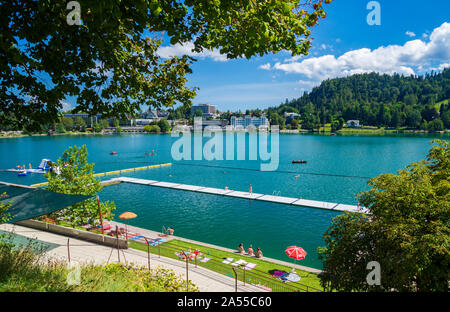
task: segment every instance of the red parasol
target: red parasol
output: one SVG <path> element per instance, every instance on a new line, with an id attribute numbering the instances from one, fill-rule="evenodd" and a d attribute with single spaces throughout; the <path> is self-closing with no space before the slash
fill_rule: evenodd
<path id="1" fill-rule="evenodd" d="M 289 257 L 294 259 L 294 267 L 292 271 L 295 271 L 295 261 L 298 260 L 304 259 L 307 254 L 305 250 L 303 248 L 296 246 L 290 246 L 286 248 L 285 252 Z"/>

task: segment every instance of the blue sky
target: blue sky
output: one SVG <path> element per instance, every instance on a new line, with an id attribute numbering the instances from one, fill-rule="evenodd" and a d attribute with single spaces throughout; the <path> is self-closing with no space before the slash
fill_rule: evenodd
<path id="1" fill-rule="evenodd" d="M 229 110 L 233 111 L 276 106 L 288 99 L 296 98 L 320 83 L 324 79 L 344 76 L 354 73 L 374 71 L 384 73 L 422 74 L 434 70 L 440 70 L 450 65 L 450 1 L 446 0 L 424 2 L 416 0 L 379 0 L 381 12 L 381 25 L 368 26 L 367 15 L 372 11 L 365 8 L 371 0 L 336 0 L 325 6 L 328 16 L 312 29 L 313 45 L 310 54 L 294 60 L 289 53 L 285 52 L 249 59 L 227 60 L 216 51 L 209 51 L 197 56 L 197 61 L 193 66 L 193 74 L 188 76 L 189 85 L 201 87 L 193 103 L 209 103 L 215 105 L 222 111 Z M 167 46 L 161 55 L 189 53 L 189 46 Z"/>

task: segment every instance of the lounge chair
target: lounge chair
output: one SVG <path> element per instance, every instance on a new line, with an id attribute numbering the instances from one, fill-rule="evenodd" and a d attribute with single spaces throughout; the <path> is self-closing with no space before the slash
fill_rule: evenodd
<path id="1" fill-rule="evenodd" d="M 231 265 L 236 266 L 242 265 L 246 265 L 247 263 L 247 262 L 241 259 L 233 263 L 231 263 Z"/>
<path id="2" fill-rule="evenodd" d="M 223 261 L 221 261 L 225 264 L 229 264 L 235 259 L 231 258 L 227 258 Z"/>
<path id="3" fill-rule="evenodd" d="M 246 270 L 251 270 L 255 267 L 256 267 L 257 264 L 253 263 L 247 263 L 244 267 L 243 269 Z"/>

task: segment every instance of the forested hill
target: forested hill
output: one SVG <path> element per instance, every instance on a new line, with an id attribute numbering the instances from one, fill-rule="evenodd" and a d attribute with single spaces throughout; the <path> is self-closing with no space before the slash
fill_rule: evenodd
<path id="1" fill-rule="evenodd" d="M 444 127 L 448 129 L 450 128 L 450 84 L 450 69 L 448 68 L 439 73 L 433 73 L 422 76 L 381 75 L 376 73 L 364 74 L 358 74 L 343 78 L 330 79 L 322 82 L 320 86 L 316 87 L 309 93 L 305 93 L 302 97 L 288 101 L 277 108 L 268 109 L 269 116 L 272 113 L 297 112 L 301 114 L 300 118 L 307 127 L 314 125 L 329 123 L 338 120 L 359 120 L 364 125 L 374 126 L 419 128 L 433 130 L 439 130 Z"/>

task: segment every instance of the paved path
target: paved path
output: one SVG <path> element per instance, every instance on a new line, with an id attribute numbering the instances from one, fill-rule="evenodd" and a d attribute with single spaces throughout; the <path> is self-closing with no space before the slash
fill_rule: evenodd
<path id="1" fill-rule="evenodd" d="M 72 238 L 70 238 L 70 253 L 71 261 L 82 263 L 106 264 L 111 254 L 110 262 L 118 262 L 117 250 L 113 250 L 111 255 L 112 248 Z M 193 265 L 189 267 L 189 278 L 202 292 L 235 292 L 235 279 L 209 270 L 201 267 L 195 268 Z M 45 254 L 50 258 L 68 261 L 67 237 L 60 235 L 16 225 L 6 224 L 0 225 L 0 230 L 10 231 L 23 236 L 59 245 Z M 171 269 L 178 275 L 185 279 L 186 269 L 185 263 L 172 259 L 151 254 L 151 267 L 154 268 L 159 265 L 167 269 Z M 128 263 L 132 263 L 142 266 L 147 266 L 148 253 L 132 249 L 128 249 L 120 253 L 120 260 L 124 263 L 123 252 Z M 238 291 L 245 292 L 259 292 L 263 289 L 248 285 L 244 286 L 242 282 L 238 281 Z"/>

